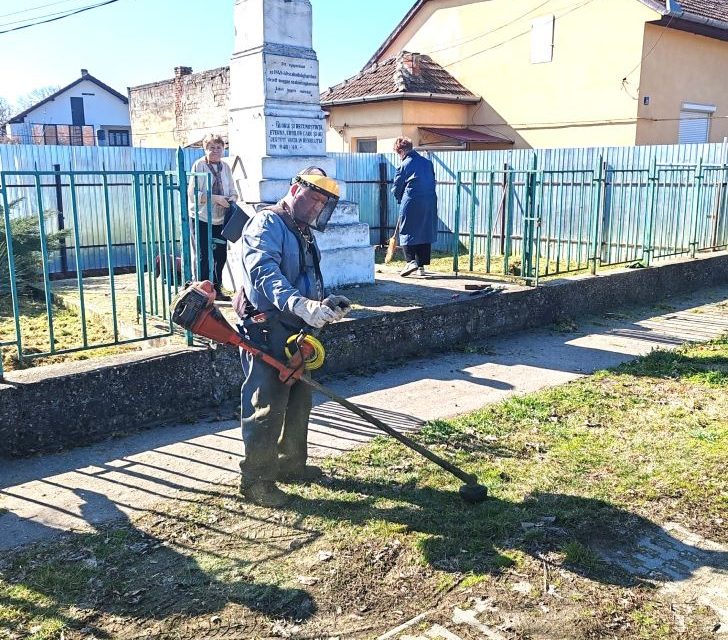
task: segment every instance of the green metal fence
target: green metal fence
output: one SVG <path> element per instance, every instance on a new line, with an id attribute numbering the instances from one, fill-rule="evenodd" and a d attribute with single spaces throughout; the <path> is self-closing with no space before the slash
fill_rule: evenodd
<path id="1" fill-rule="evenodd" d="M 455 176 L 455 208 L 452 238 L 453 272 L 472 271 L 521 277 L 528 283 L 537 285 L 541 277 L 585 270 L 595 273 L 599 267 L 639 262 L 646 267 L 656 260 L 682 255 L 696 256 L 698 252 L 728 247 L 728 165 L 684 164 L 658 164 L 654 160 L 649 169 L 613 166 L 600 159 L 591 169 L 538 169 L 535 153 L 529 169 L 514 169 L 508 164 L 487 170 L 459 170 Z M 464 269 L 461 259 L 465 251 L 469 258 Z"/>
<path id="2" fill-rule="evenodd" d="M 20 363 L 36 358 L 91 349 L 130 344 L 168 337 L 178 333 L 170 319 L 171 300 L 186 280 L 191 279 L 190 223 L 199 223 L 199 202 L 202 192 L 196 179 L 194 189 L 194 210 L 190 212 L 188 202 L 188 181 L 199 174 L 185 172 L 183 151 L 179 150 L 177 171 L 136 170 L 126 171 L 80 171 L 68 170 L 0 171 L 1 248 L 6 253 L 7 269 L 3 264 L 0 298 L 4 313 L 11 313 L 14 336 L 1 338 L 0 347 L 13 347 Z M 43 190 L 60 176 L 70 187 L 70 218 L 67 231 L 72 249 L 68 262 L 74 278 L 61 281 L 52 279 L 49 239 L 54 237 L 54 213 L 45 201 Z M 129 277 L 134 283 L 124 296 L 119 293 L 120 271 L 130 271 L 127 267 L 120 269 L 115 261 L 112 231 L 110 185 L 113 181 L 116 191 L 128 188 L 132 207 L 126 213 L 128 226 L 133 229 L 133 254 L 136 262 Z M 100 286 L 98 277 L 91 282 L 84 274 L 85 268 L 80 237 L 84 230 L 81 219 L 103 219 L 107 271 Z M 14 203 L 9 197 L 9 180 L 34 184 L 32 201 L 24 203 L 24 210 L 36 211 L 37 247 L 22 246 L 12 232 L 19 217 L 13 214 Z M 22 305 L 28 298 L 45 307 L 45 348 L 29 348 L 24 335 Z M 63 344 L 56 332 L 56 320 L 66 303 L 59 298 L 59 291 L 68 291 L 73 288 L 73 298 L 77 304 L 79 338 L 76 344 Z M 104 187 L 99 209 L 93 216 L 81 215 L 78 205 L 83 189 Z M 30 251 L 39 254 L 39 273 L 18 273 L 19 259 Z M 108 337 L 102 341 L 94 340 L 89 334 L 89 319 L 92 314 L 108 325 Z M 205 178 L 209 217 L 211 197 L 209 174 L 200 174 Z M 120 319 L 125 315 L 132 318 L 132 329 L 120 326 Z M 207 241 L 211 256 L 212 238 L 200 239 L 198 234 L 197 257 L 200 242 Z M 188 332 L 184 338 L 189 345 L 193 338 Z M 0 358 L 0 377 L 4 371 Z"/>

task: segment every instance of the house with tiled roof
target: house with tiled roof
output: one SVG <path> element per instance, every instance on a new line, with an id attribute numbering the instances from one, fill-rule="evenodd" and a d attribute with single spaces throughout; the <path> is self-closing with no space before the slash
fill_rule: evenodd
<path id="1" fill-rule="evenodd" d="M 728 133 L 728 0 L 453 0 L 418 0 L 357 75 L 321 93 L 322 105 L 329 115 L 328 148 L 332 151 L 390 151 L 393 138 L 405 134 L 422 148 L 473 148 L 597 146 L 721 142 Z"/>
<path id="2" fill-rule="evenodd" d="M 454 144 L 457 148 L 499 148 L 512 145 L 512 141 L 493 132 L 470 130 L 462 124 L 467 121 L 470 108 L 480 103 L 482 99 L 466 88 L 446 70 L 426 55 L 404 51 L 389 59 L 371 64 L 355 76 L 321 93 L 321 106 L 328 111 L 329 150 L 338 143 L 337 136 L 353 151 L 364 152 L 391 151 L 391 141 L 402 134 L 417 139 L 420 147 L 448 148 Z M 370 135 L 361 135 L 358 125 L 371 129 L 373 120 L 377 121 L 377 130 Z M 422 120 L 425 110 L 432 121 Z"/>

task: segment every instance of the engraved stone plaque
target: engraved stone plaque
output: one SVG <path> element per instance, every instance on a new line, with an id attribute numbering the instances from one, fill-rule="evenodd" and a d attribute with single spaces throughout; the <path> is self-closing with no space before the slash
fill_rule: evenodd
<path id="1" fill-rule="evenodd" d="M 319 91 L 318 62 L 314 59 L 296 58 L 267 54 L 265 60 L 265 71 L 266 97 L 271 100 L 286 101 L 300 103 L 319 104 Z"/>
<path id="2" fill-rule="evenodd" d="M 273 156 L 284 156 L 297 155 L 302 156 L 325 155 L 325 135 L 323 119 L 303 118 L 294 118 L 279 116 L 266 116 L 267 134 L 267 154 Z"/>

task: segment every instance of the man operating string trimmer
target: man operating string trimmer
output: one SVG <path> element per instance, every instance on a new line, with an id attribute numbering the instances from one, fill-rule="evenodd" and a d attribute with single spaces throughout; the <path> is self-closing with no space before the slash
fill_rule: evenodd
<path id="1" fill-rule="evenodd" d="M 463 481 L 459 493 L 466 502 L 475 504 L 487 499 L 487 490 L 474 475 L 467 473 L 311 378 L 307 373 L 323 363 L 323 347 L 310 332 L 343 317 L 350 308 L 350 301 L 341 295 L 324 297 L 318 250 L 311 229 L 323 231 L 338 201 L 338 185 L 320 169 L 311 166 L 296 176 L 286 196 L 278 203 L 258 213 L 246 224 L 243 234 L 243 285 L 233 302 L 242 323 L 236 332 L 214 306 L 215 291 L 210 281 L 189 283 L 180 293 L 172 307 L 172 321 L 196 334 L 220 343 L 239 346 L 245 379 L 241 391 L 241 419 L 246 458 L 241 463 L 241 492 L 248 501 L 267 506 L 282 506 L 289 496 L 277 487 L 276 481 L 309 482 L 322 474 L 318 467 L 306 465 L 308 421 L 312 403 L 311 391 L 315 389 Z"/>
<path id="2" fill-rule="evenodd" d="M 319 329 L 329 322 L 340 320 L 350 309 L 350 301 L 342 296 L 330 296 L 324 300 L 324 285 L 319 267 L 320 253 L 311 229 L 323 231 L 338 202 L 339 196 L 338 184 L 317 167 L 309 167 L 298 174 L 282 200 L 254 216 L 245 227 L 242 240 L 243 277 L 242 286 L 234 302 L 235 309 L 242 321 L 241 331 L 244 336 L 279 360 L 287 361 L 286 349 L 289 339 L 307 326 Z M 278 371 L 241 349 L 241 360 L 245 378 L 241 390 L 241 418 L 245 456 L 241 464 L 241 493 L 253 503 L 269 506 L 281 506 L 289 497 L 275 485 L 276 481 L 307 482 L 322 474 L 320 468 L 306 465 L 308 424 L 312 403 L 311 387 L 299 382 L 287 385 L 279 379 Z"/>

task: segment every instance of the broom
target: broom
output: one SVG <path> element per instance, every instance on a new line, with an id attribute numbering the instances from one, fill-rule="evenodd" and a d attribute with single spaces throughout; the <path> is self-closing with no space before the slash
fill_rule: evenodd
<path id="1" fill-rule="evenodd" d="M 391 262 L 393 258 L 398 245 L 398 238 L 401 219 L 402 218 L 398 218 L 392 237 L 389 239 L 388 246 L 384 261 L 386 265 Z"/>

